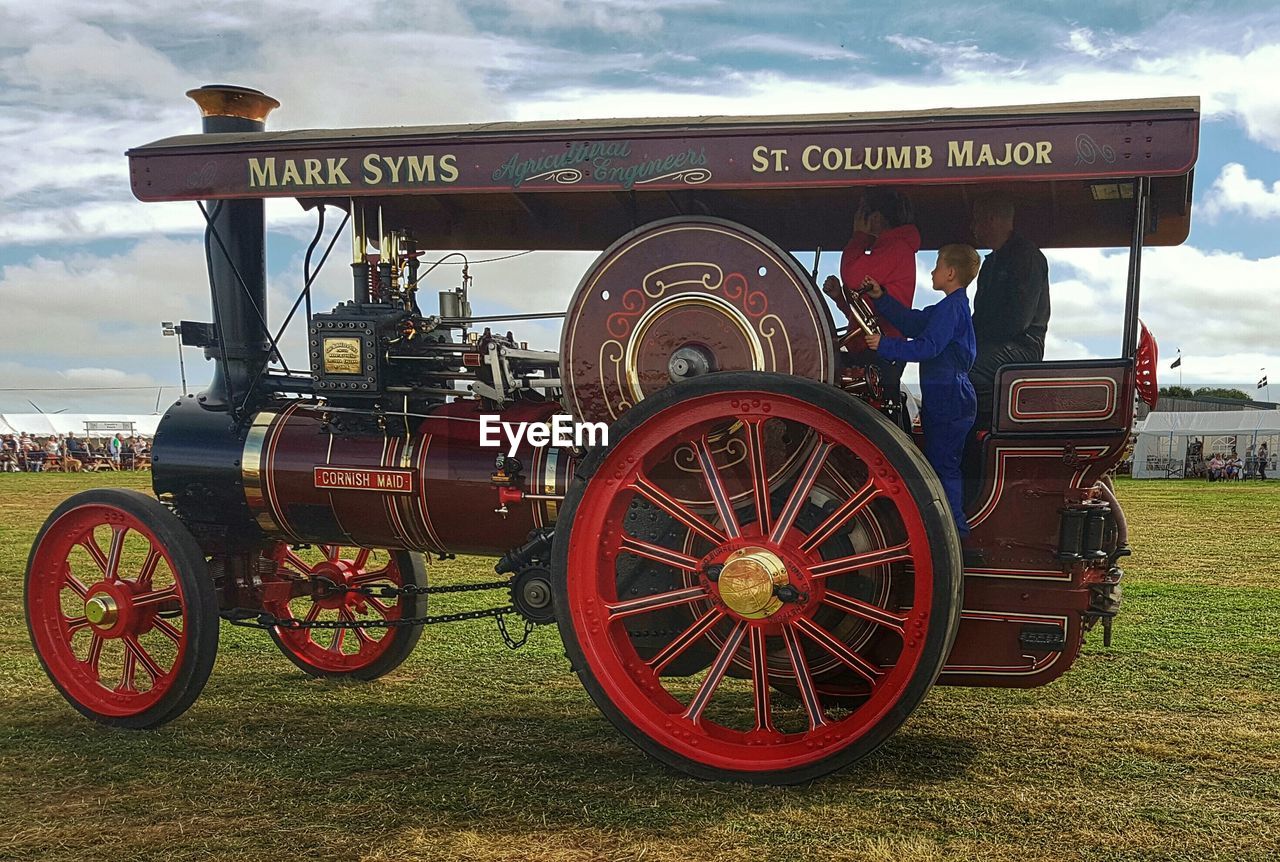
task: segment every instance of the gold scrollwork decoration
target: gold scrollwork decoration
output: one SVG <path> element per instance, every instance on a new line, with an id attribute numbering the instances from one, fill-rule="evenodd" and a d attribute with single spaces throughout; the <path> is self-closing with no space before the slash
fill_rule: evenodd
<path id="1" fill-rule="evenodd" d="M 789 335 L 784 322 L 775 314 L 771 313 L 762 318 L 759 325 L 759 331 L 767 343 L 771 358 L 771 370 L 784 373 L 794 373 L 794 362 Z M 779 364 L 779 353 L 775 345 L 775 335 L 785 349 L 786 366 Z"/>
<path id="2" fill-rule="evenodd" d="M 585 174 L 581 170 L 574 168 L 563 168 L 545 172 L 529 177 L 524 182 L 547 179 L 559 184 L 575 184 L 584 178 Z"/>
<path id="3" fill-rule="evenodd" d="M 687 261 L 664 266 L 650 272 L 643 279 L 642 286 L 645 294 L 652 298 L 660 298 L 668 289 L 684 285 L 697 285 L 708 290 L 715 290 L 724 282 L 724 274 L 720 266 L 712 262 Z"/>
<path id="4" fill-rule="evenodd" d="M 622 361 L 625 354 L 625 347 L 617 340 L 608 340 L 601 345 L 597 369 L 602 393 L 611 418 L 615 419 L 632 406 L 626 399 Z M 612 388 L 606 374 L 606 369 L 611 369 L 614 382 Z"/>
<path id="5" fill-rule="evenodd" d="M 636 186 L 667 180 L 679 181 L 689 185 L 706 183 L 712 176 L 712 172 L 705 168 L 691 168 L 649 178 L 635 181 Z"/>

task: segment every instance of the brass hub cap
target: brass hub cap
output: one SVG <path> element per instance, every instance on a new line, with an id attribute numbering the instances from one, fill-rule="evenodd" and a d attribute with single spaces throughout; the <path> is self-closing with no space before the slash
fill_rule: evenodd
<path id="1" fill-rule="evenodd" d="M 119 609 L 115 599 L 107 594 L 98 595 L 86 602 L 84 614 L 89 623 L 100 629 L 109 629 L 114 625 L 118 618 Z"/>
<path id="2" fill-rule="evenodd" d="M 779 557 L 770 551 L 759 547 L 746 547 L 733 552 L 727 559 L 717 582 L 720 598 L 734 612 L 742 617 L 750 619 L 765 619 L 782 608 L 782 603 L 774 594 L 774 588 L 788 583 L 785 565 Z"/>

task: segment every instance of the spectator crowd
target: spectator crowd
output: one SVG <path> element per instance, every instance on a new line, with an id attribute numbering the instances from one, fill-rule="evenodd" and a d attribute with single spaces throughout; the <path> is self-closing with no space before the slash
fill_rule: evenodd
<path id="1" fill-rule="evenodd" d="M 52 471 L 73 472 L 102 470 L 145 469 L 150 466 L 150 441 L 142 436 L 122 437 L 116 433 L 108 437 L 80 438 L 73 434 L 38 437 L 23 434 L 5 434 L 0 440 L 0 472 L 45 472 Z"/>

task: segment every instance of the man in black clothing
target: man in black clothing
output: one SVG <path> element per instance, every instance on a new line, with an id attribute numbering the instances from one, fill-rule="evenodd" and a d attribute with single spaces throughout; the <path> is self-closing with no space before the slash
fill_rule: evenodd
<path id="1" fill-rule="evenodd" d="M 1000 366 L 1011 363 L 1034 362 L 1043 360 L 1046 331 L 1050 315 L 1048 266 L 1045 256 L 1034 244 L 1014 232 L 1014 207 L 1011 200 L 1002 196 L 992 196 L 975 201 L 971 226 L 979 248 L 991 248 L 979 272 L 973 310 L 973 322 L 977 344 L 977 356 L 969 374 L 978 402 L 976 429 L 989 427 L 993 410 L 995 377 Z"/>

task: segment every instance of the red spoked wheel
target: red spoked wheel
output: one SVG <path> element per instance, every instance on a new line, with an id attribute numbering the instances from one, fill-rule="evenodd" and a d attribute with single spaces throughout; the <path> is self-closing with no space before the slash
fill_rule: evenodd
<path id="1" fill-rule="evenodd" d="M 694 776 L 765 783 L 802 783 L 847 765 L 871 752 L 905 721 L 933 684 L 951 647 L 959 617 L 962 569 L 960 543 L 937 476 L 906 436 L 867 405 L 830 386 L 780 375 L 733 371 L 699 377 L 646 398 L 610 430 L 611 448 L 594 452 L 578 472 L 563 509 L 553 557 L 558 624 L 570 659 L 593 700 L 619 729 L 651 755 Z M 685 541 L 639 538 L 630 532 L 627 514 L 640 499 L 686 527 Z M 685 609 L 685 623 L 658 649 L 644 627 L 645 617 Z M 635 557 L 657 564 L 649 587 L 618 574 Z M 670 670 L 696 651 L 709 658 L 681 671 Z"/>
<path id="2" fill-rule="evenodd" d="M 178 518 L 155 499 L 128 489 L 97 489 L 76 494 L 57 508 L 43 525 L 29 556 L 24 596 L 28 629 L 37 655 L 54 685 L 79 713 L 104 724 L 133 729 L 155 727 L 177 717 L 191 705 L 207 681 L 216 655 L 219 623 L 217 599 L 201 548 Z"/>
<path id="3" fill-rule="evenodd" d="M 270 552 L 284 575 L 301 576 L 319 589 L 284 600 L 263 602 L 264 610 L 280 618 L 289 617 L 310 622 L 321 621 L 350 622 L 361 620 L 388 621 L 418 617 L 426 614 L 427 598 L 425 594 L 384 598 L 339 590 L 331 587 L 427 586 L 426 566 L 422 556 L 407 552 L 332 545 L 296 550 L 281 542 Z M 298 667 L 312 676 L 374 680 L 394 670 L 411 654 L 421 635 L 420 625 L 385 628 L 273 628 L 268 631 L 285 656 Z"/>

